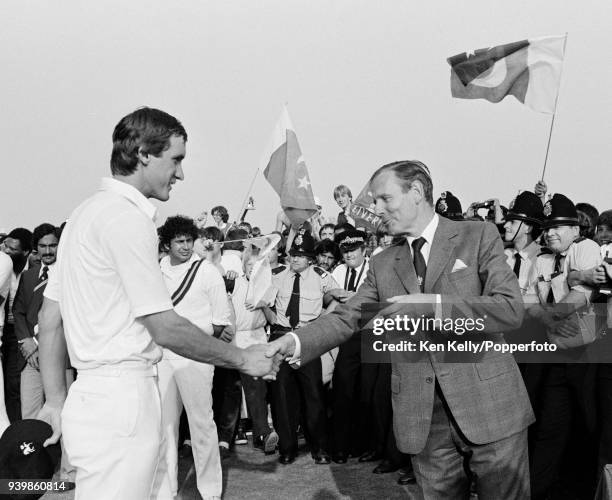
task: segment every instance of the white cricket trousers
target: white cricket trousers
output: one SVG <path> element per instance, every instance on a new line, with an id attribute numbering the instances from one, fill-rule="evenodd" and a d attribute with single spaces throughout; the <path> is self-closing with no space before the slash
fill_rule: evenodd
<path id="1" fill-rule="evenodd" d="M 80 370 L 76 381 L 71 385 L 62 413 L 62 430 L 65 448 L 70 462 L 76 469 L 76 483 L 75 500 L 144 500 L 154 496 L 153 487 L 162 448 L 161 409 L 157 378 L 157 368 L 143 363 L 124 363 L 119 365 L 110 365 L 88 370 Z"/>
<path id="2" fill-rule="evenodd" d="M 178 491 L 177 477 L 178 473 L 178 436 L 181 411 L 184 405 L 188 418 L 196 475 L 197 488 L 203 500 L 220 499 L 222 492 L 222 472 L 219 454 L 217 430 L 213 417 L 212 402 L 212 385 L 214 366 L 180 357 L 173 353 L 168 359 L 164 350 L 164 358 L 158 364 L 158 380 L 162 405 L 162 423 L 165 442 L 165 464 L 160 464 L 160 469 L 165 468 L 160 484 L 155 486 L 159 499 L 174 498 Z"/>

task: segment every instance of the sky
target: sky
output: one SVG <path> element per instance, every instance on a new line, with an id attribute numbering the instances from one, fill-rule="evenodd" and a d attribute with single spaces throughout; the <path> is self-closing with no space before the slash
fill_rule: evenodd
<path id="1" fill-rule="evenodd" d="M 121 117 L 143 105 L 160 108 L 179 118 L 189 133 L 184 181 L 175 185 L 169 202 L 159 204 L 161 221 L 176 213 L 194 216 L 222 203 L 236 219 L 252 181 L 256 208 L 246 219 L 267 232 L 273 230 L 279 198 L 257 170 L 283 105 L 287 103 L 311 179 L 314 194 L 321 198 L 325 215 L 334 216 L 339 210 L 333 199 L 333 186 L 346 183 L 356 196 L 376 168 L 393 160 L 419 159 L 431 169 L 435 196 L 450 189 L 466 207 L 471 202 L 497 196 L 506 205 L 521 190 L 532 188 L 541 175 L 552 116 L 535 112 L 509 97 L 497 105 L 481 100 L 460 100 L 451 98 L 447 57 L 465 51 L 541 36 L 568 33 L 567 48 L 546 174 L 550 192 L 562 192 L 577 202 L 589 201 L 601 210 L 612 208 L 612 124 L 612 68 L 609 51 L 612 4 L 609 0 L 515 0 L 365 1 L 361 0 L 151 1 L 3 0 L 0 9 L 0 135 L 3 147 L 0 181 L 0 228 L 62 222 L 79 203 L 97 189 L 101 177 L 108 175 L 112 130 Z"/>

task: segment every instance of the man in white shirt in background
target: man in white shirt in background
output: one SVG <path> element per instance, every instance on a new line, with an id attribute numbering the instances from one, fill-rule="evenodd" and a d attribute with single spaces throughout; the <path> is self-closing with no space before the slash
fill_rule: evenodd
<path id="1" fill-rule="evenodd" d="M 247 302 L 249 295 L 249 285 L 255 266 L 259 258 L 258 249 L 256 248 L 245 258 L 244 267 L 244 275 L 236 278 L 232 298 L 236 319 L 236 329 L 235 342 L 238 347 L 244 348 L 254 344 L 267 344 L 268 336 L 266 329 L 269 320 L 274 319 L 274 314 L 268 306 L 261 304 L 254 304 Z M 271 429 L 268 420 L 267 387 L 266 382 L 242 373 L 240 377 L 246 403 L 253 427 L 253 445 L 268 454 L 274 454 L 278 441 L 278 434 Z M 271 277 L 269 266 L 257 267 L 259 273 L 267 273 Z M 268 259 L 265 254 L 262 259 Z"/>
<path id="2" fill-rule="evenodd" d="M 274 376 L 279 361 L 268 362 L 258 345 L 244 351 L 215 339 L 175 311 L 158 264 L 158 239 L 154 223 L 156 209 L 149 198 L 167 201 L 174 182 L 184 179 L 182 167 L 187 135 L 180 121 L 165 112 L 150 108 L 140 108 L 122 119 L 114 129 L 111 162 L 112 178 L 103 179 L 100 190 L 80 205 L 71 215 L 63 232 L 58 251 L 57 270 L 50 276 L 39 320 L 39 359 L 46 400 L 38 418 L 51 423 L 54 433 L 44 444 L 56 443 L 62 433 L 69 460 L 76 469 L 76 499 L 136 499 L 156 497 L 156 477 L 163 449 L 161 405 L 157 380 L 157 365 L 164 347 L 194 360 L 238 369 L 255 376 Z M 67 396 L 64 376 L 66 347 L 72 364 L 79 373 Z"/>
<path id="3" fill-rule="evenodd" d="M 190 360 L 164 348 L 163 357 L 158 366 L 159 383 L 166 451 L 165 455 L 167 470 L 159 490 L 159 498 L 176 497 L 178 490 L 178 437 L 180 416 L 184 404 L 187 413 L 196 472 L 198 490 L 203 499 L 219 499 L 222 492 L 222 474 L 218 447 L 217 430 L 213 419 L 211 390 L 214 371 L 213 365 Z M 158 230 L 161 245 L 169 252 L 160 262 L 163 276 L 177 313 L 191 321 L 205 333 L 220 339 L 224 334 L 224 327 L 230 323 L 230 313 L 223 279 L 218 269 L 210 261 L 202 260 L 193 252 L 194 241 L 198 236 L 198 230 L 193 220 L 182 215 L 168 218 Z"/>

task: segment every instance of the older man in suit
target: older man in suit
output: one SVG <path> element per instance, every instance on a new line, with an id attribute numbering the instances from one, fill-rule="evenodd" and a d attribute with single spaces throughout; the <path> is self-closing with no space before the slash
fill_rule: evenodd
<path id="1" fill-rule="evenodd" d="M 360 322 L 362 305 L 369 303 L 391 303 L 387 309 L 416 316 L 457 319 L 462 313 L 481 318 L 486 328 L 477 336 L 462 335 L 465 340 L 491 340 L 496 344 L 504 343 L 502 331 L 516 329 L 521 323 L 524 311 L 516 278 L 505 262 L 502 243 L 495 226 L 487 223 L 450 221 L 434 213 L 431 176 L 426 166 L 416 161 L 403 161 L 385 165 L 376 171 L 370 181 L 378 212 L 389 234 L 400 236 L 398 243 L 371 259 L 367 278 L 355 296 L 331 313 L 269 345 L 268 356 L 279 352 L 291 358 L 290 362 L 306 362 L 348 339 Z M 469 471 L 477 476 L 477 491 L 480 499 L 524 499 L 530 496 L 527 450 L 527 428 L 534 418 L 527 394 L 515 361 L 510 355 L 492 351 L 483 353 L 477 363 L 447 363 L 439 353 L 426 353 L 418 363 L 393 363 L 391 385 L 394 414 L 394 430 L 399 450 L 410 453 L 421 496 L 429 500 L 466 498 L 469 494 Z"/>

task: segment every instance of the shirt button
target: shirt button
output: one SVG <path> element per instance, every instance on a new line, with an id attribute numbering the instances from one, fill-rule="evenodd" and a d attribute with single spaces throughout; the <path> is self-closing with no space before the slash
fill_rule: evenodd
<path id="1" fill-rule="evenodd" d="M 426 377 L 426 379 L 425 379 L 427 383 L 433 383 L 433 377 Z"/>

